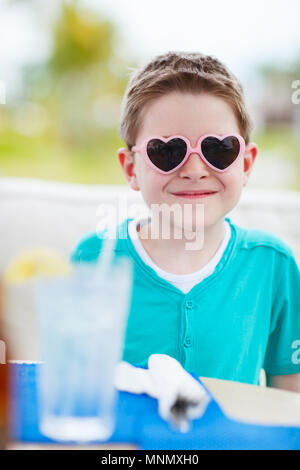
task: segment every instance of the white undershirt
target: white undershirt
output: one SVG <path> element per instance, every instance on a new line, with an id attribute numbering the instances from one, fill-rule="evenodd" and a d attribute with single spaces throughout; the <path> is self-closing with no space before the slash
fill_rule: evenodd
<path id="1" fill-rule="evenodd" d="M 153 269 L 155 270 L 160 277 L 166 280 L 185 293 L 189 292 L 192 288 L 194 286 L 213 273 L 225 250 L 231 235 L 231 231 L 229 223 L 225 220 L 225 235 L 223 240 L 216 253 L 208 263 L 199 270 L 192 273 L 180 275 L 167 272 L 162 269 L 157 265 L 153 261 L 145 250 L 138 235 L 137 228 L 138 225 L 143 225 L 147 223 L 151 220 L 150 217 L 146 218 L 144 217 L 138 217 L 128 223 L 128 232 L 135 249 L 143 261 Z"/>

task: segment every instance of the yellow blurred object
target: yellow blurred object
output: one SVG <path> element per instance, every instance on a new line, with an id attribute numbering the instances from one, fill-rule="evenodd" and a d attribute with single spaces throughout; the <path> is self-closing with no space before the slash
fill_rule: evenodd
<path id="1" fill-rule="evenodd" d="M 71 274 L 72 270 L 70 263 L 60 254 L 47 248 L 40 247 L 42 248 L 33 248 L 26 251 L 14 258 L 7 268 L 4 274 L 4 281 L 7 283 L 15 283 L 28 281 L 37 276 L 50 277 L 61 275 L 67 275 Z"/>

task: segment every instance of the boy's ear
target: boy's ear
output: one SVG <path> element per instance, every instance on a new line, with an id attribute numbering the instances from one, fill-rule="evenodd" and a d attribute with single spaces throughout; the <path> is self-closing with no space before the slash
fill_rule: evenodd
<path id="1" fill-rule="evenodd" d="M 246 147 L 244 155 L 244 165 L 243 182 L 243 186 L 246 186 L 253 168 L 254 162 L 258 153 L 258 147 L 254 142 L 250 142 Z"/>
<path id="2" fill-rule="evenodd" d="M 138 185 L 135 169 L 135 162 L 133 157 L 133 153 L 129 150 L 125 148 L 120 148 L 118 151 L 118 158 L 123 170 L 125 176 L 130 186 L 133 190 L 139 191 L 140 189 Z"/>

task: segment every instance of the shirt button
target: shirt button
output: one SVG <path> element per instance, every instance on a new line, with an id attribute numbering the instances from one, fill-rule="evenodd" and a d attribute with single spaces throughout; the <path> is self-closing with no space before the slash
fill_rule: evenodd
<path id="1" fill-rule="evenodd" d="M 193 307 L 193 301 L 187 301 L 186 304 L 186 308 L 188 309 L 192 309 Z"/>
<path id="2" fill-rule="evenodd" d="M 191 346 L 191 339 L 190 338 L 186 338 L 185 343 L 184 341 L 184 345 L 187 349 L 188 348 Z"/>

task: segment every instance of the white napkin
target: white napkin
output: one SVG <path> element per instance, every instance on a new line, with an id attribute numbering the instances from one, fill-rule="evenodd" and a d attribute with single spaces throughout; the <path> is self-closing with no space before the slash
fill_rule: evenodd
<path id="1" fill-rule="evenodd" d="M 189 428 L 190 420 L 202 416 L 210 400 L 210 396 L 202 385 L 187 372 L 183 368 L 178 361 L 168 355 L 160 354 L 152 354 L 148 360 L 148 369 L 143 369 L 135 367 L 128 363 L 123 361 L 117 364 L 115 375 L 115 385 L 117 389 L 137 394 L 145 393 L 157 399 L 158 401 L 158 408 L 160 416 L 182 432 L 186 432 Z"/>

